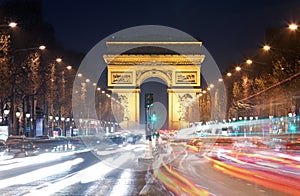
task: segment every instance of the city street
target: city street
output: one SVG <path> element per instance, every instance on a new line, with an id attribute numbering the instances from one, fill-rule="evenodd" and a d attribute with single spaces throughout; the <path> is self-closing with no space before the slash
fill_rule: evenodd
<path id="1" fill-rule="evenodd" d="M 1 162 L 0 171 L 1 169 L 1 195 L 45 195 L 46 193 L 50 195 L 92 195 L 96 194 L 101 195 L 138 195 L 139 192 L 145 184 L 145 172 L 140 173 L 111 168 L 103 163 L 90 152 L 82 152 L 80 153 L 45 154 L 34 157 L 30 157 L 10 160 Z"/>
<path id="2" fill-rule="evenodd" d="M 172 145 L 171 157 L 162 155 L 156 166 L 161 165 L 155 174 L 160 181 L 173 192 L 179 195 L 183 194 L 192 195 L 202 194 L 203 195 L 276 195 L 299 195 L 299 183 L 300 175 L 298 166 L 299 164 L 299 154 L 293 154 L 281 152 L 276 152 L 253 149 L 255 151 L 239 152 L 229 148 L 225 149 L 221 147 L 211 149 L 204 152 L 197 152 L 187 151 L 184 143 L 176 144 Z"/>
<path id="3" fill-rule="evenodd" d="M 130 167 L 139 167 L 140 171 L 133 169 L 123 169 L 122 167 L 116 168 L 109 159 L 117 156 L 111 155 L 107 156 L 101 160 L 92 150 L 83 147 L 83 144 L 79 145 L 78 139 L 75 139 L 78 150 L 65 149 L 63 143 L 69 143 L 65 141 L 45 141 L 39 140 L 37 143 L 40 151 L 38 155 L 21 158 L 14 158 L 0 161 L 0 191 L 1 195 L 87 195 L 139 195 L 146 184 L 146 176 L 148 164 L 130 162 L 126 164 L 136 164 Z M 156 194 L 163 193 L 167 194 L 169 193 L 157 184 L 151 183 L 151 187 L 146 193 Z M 111 144 L 105 147 L 111 150 L 121 150 L 118 145 Z M 116 162 L 119 162 L 125 158 L 115 159 Z M 52 153 L 51 150 L 56 149 Z"/>
<path id="4" fill-rule="evenodd" d="M 84 138 L 87 145 L 78 138 L 70 140 L 65 139 L 53 140 L 36 140 L 37 150 L 36 154 L 21 158 L 16 157 L 0 161 L 0 195 L 106 195 L 165 195 L 242 195 L 273 195 L 277 196 L 296 195 L 300 192 L 299 188 L 299 155 L 298 151 L 288 152 L 251 148 L 237 148 L 209 145 L 200 147 L 200 151 L 194 151 L 184 142 L 175 142 L 169 141 L 161 146 L 161 150 L 152 163 L 139 162 L 138 158 L 143 156 L 145 148 L 144 139 L 134 144 L 125 143 L 121 145 L 106 139 L 86 139 L 91 137 Z"/>

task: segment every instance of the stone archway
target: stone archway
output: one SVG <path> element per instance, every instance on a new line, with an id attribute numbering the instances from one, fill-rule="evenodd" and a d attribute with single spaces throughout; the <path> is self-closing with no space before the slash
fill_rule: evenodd
<path id="1" fill-rule="evenodd" d="M 159 54 L 150 52 L 141 54 L 137 52 L 128 54 L 125 53 L 116 55 L 112 50 L 111 54 L 107 54 L 103 56 L 108 68 L 108 87 L 112 92 L 117 94 L 124 109 L 124 116 L 123 121 L 120 125 L 127 128 L 131 128 L 138 124 L 139 124 L 140 109 L 140 85 L 149 78 L 154 77 L 162 79 L 168 87 L 168 111 L 169 115 L 168 123 L 170 129 L 178 129 L 186 127 L 189 123 L 185 117 L 186 110 L 189 105 L 197 100 L 197 95 L 200 91 L 200 67 L 205 57 L 204 55 L 196 54 L 180 54 L 165 52 L 160 52 Z M 115 46 L 113 47 L 123 46 L 127 44 L 144 46 L 146 44 L 156 47 L 163 48 L 164 45 L 169 44 L 178 47 L 187 47 L 193 45 L 201 46 L 201 42 L 117 42 L 110 42 L 106 44 Z"/>

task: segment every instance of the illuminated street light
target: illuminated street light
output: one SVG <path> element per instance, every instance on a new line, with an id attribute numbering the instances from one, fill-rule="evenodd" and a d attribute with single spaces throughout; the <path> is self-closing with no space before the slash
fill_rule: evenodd
<path id="1" fill-rule="evenodd" d="M 55 116 L 55 120 L 58 121 L 59 120 L 59 116 L 57 116 L 59 115 Z"/>
<path id="2" fill-rule="evenodd" d="M 240 66 L 236 66 L 238 67 L 235 67 L 236 72 L 237 71 L 241 71 L 241 67 Z"/>
<path id="3" fill-rule="evenodd" d="M 72 69 L 72 66 L 70 65 L 66 67 L 69 71 L 70 70 Z"/>
<path id="4" fill-rule="evenodd" d="M 10 22 L 8 25 L 9 27 L 14 28 L 18 25 L 17 24 L 16 22 Z"/>
<path id="5" fill-rule="evenodd" d="M 226 75 L 229 77 L 233 76 L 232 75 L 229 71 Z"/>
<path id="6" fill-rule="evenodd" d="M 56 62 L 60 63 L 61 61 L 62 63 L 62 59 L 60 58 L 56 58 Z"/>
<path id="7" fill-rule="evenodd" d="M 10 111 L 8 107 L 6 105 L 4 109 L 4 114 L 7 115 L 8 115 Z"/>
<path id="8" fill-rule="evenodd" d="M 221 78 L 219 78 L 218 81 L 221 82 L 224 80 Z"/>
<path id="9" fill-rule="evenodd" d="M 272 48 L 268 45 L 264 45 L 263 48 L 264 51 L 268 51 Z"/>
<path id="10" fill-rule="evenodd" d="M 247 59 L 246 62 L 246 64 L 250 65 L 254 62 L 250 59 Z"/>
<path id="11" fill-rule="evenodd" d="M 17 107 L 16 113 L 16 117 L 19 118 L 21 114 L 21 113 Z"/>
<path id="12" fill-rule="evenodd" d="M 29 111 L 28 112 L 27 111 L 25 115 L 27 119 L 29 119 L 31 115 Z"/>
<path id="13" fill-rule="evenodd" d="M 40 50 L 45 50 L 46 48 L 46 46 L 42 45 L 40 46 L 39 47 Z"/>
<path id="14" fill-rule="evenodd" d="M 298 29 L 298 25 L 294 23 L 290 24 L 288 28 L 293 31 L 297 30 Z"/>
<path id="15" fill-rule="evenodd" d="M 19 135 L 20 135 L 19 128 L 19 118 L 21 115 L 21 113 L 17 107 L 16 113 L 17 121 L 17 129 L 16 130 Z"/>

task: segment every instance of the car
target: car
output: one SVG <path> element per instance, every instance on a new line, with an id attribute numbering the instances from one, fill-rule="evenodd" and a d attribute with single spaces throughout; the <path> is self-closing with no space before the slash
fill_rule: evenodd
<path id="1" fill-rule="evenodd" d="M 126 143 L 127 142 L 126 137 L 125 137 L 121 135 L 116 135 L 114 136 L 113 136 L 109 138 L 110 140 L 111 141 L 116 144 L 118 145 L 122 145 Z"/>
<path id="2" fill-rule="evenodd" d="M 188 142 L 187 143 L 187 149 L 192 151 L 199 152 L 201 147 L 203 143 L 201 139 L 193 139 Z"/>
<path id="3" fill-rule="evenodd" d="M 234 142 L 232 138 L 217 138 L 214 144 L 214 145 L 219 146 L 231 146 L 235 143 Z"/>
<path id="4" fill-rule="evenodd" d="M 127 138 L 128 143 L 134 144 L 142 138 L 142 135 L 140 134 L 131 134 L 133 135 L 129 135 Z"/>
<path id="5" fill-rule="evenodd" d="M 297 142 L 289 142 L 285 144 L 285 146 L 287 150 L 300 150 L 300 141 L 295 141 Z"/>
<path id="6" fill-rule="evenodd" d="M 254 142 L 253 140 L 253 144 L 256 146 L 258 147 L 256 148 L 268 148 L 267 144 L 263 143 L 262 141 L 256 140 Z"/>

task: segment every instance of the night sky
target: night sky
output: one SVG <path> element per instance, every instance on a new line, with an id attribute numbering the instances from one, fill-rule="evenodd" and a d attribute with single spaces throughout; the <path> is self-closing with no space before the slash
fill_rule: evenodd
<path id="1" fill-rule="evenodd" d="M 253 55 L 264 42 L 264 35 L 266 28 L 273 27 L 283 27 L 292 21 L 296 22 L 300 22 L 300 1 L 292 0 L 285 1 L 281 0 L 262 0 L 240 1 L 214 1 L 186 0 L 160 1 L 154 0 L 148 1 L 136 0 L 110 1 L 88 0 L 43 0 L 43 6 L 44 20 L 54 26 L 56 38 L 62 43 L 65 48 L 81 52 L 87 52 L 102 39 L 111 34 L 126 28 L 141 25 L 162 25 L 178 29 L 185 32 L 202 41 L 204 46 L 208 49 L 221 69 L 242 62 L 245 57 Z"/>

